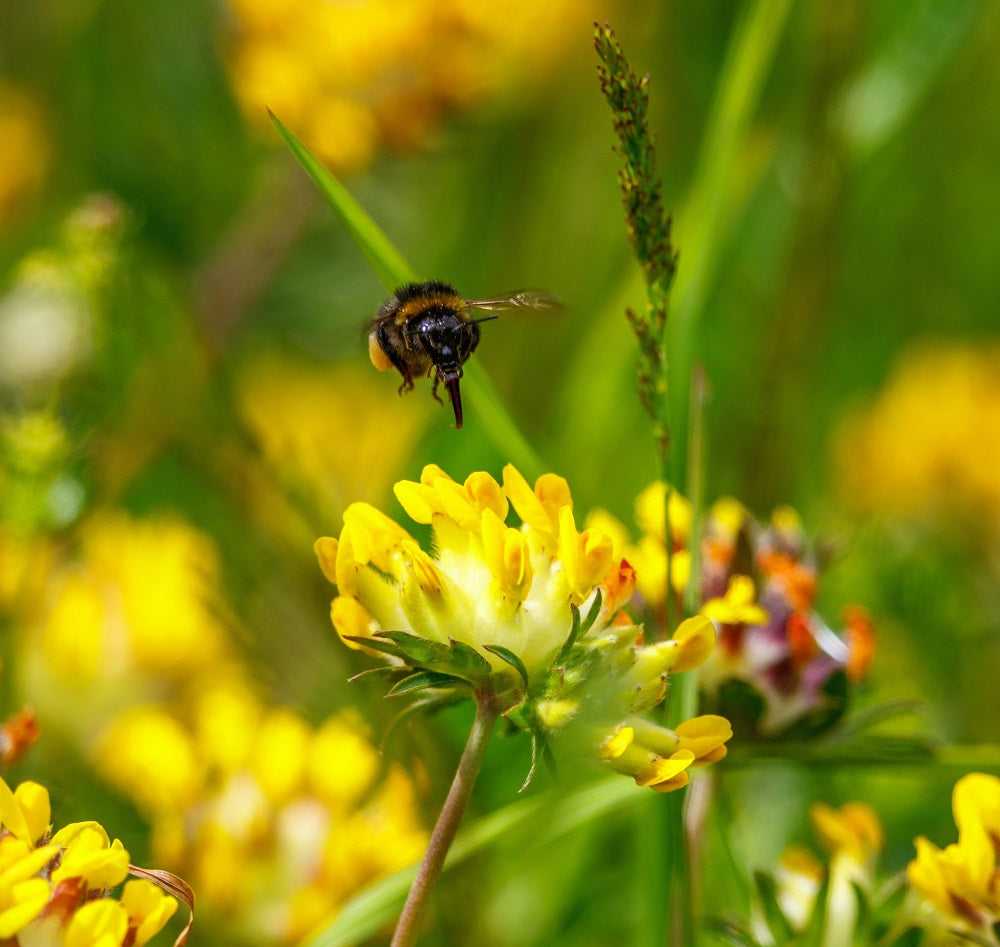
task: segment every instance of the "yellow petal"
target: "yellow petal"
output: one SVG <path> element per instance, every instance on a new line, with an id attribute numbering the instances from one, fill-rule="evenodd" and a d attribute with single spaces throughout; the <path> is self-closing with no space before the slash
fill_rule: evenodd
<path id="1" fill-rule="evenodd" d="M 503 470 L 503 488 L 511 504 L 522 521 L 534 529 L 544 533 L 555 535 L 557 531 L 557 525 L 549 519 L 547 511 L 537 496 L 517 469 L 509 463 Z"/>
<path id="2" fill-rule="evenodd" d="M 32 878 L 5 884 L 2 899 L 0 899 L 0 940 L 7 942 L 30 924 L 42 911 L 49 899 L 51 891 L 49 884 L 42 878 Z M 11 940 L 16 944 L 19 940 Z"/>
<path id="3" fill-rule="evenodd" d="M 598 750 L 598 758 L 605 760 L 611 760 L 619 758 L 633 742 L 635 735 L 634 729 L 628 725 L 620 727 L 602 743 Z"/>
<path id="4" fill-rule="evenodd" d="M 42 837 L 50 827 L 51 815 L 51 808 L 48 790 L 36 782 L 28 781 L 20 783 L 15 791 L 14 795 L 27 821 L 31 838 L 36 841 Z"/>
<path id="5" fill-rule="evenodd" d="M 121 903 L 128 915 L 130 926 L 136 928 L 134 947 L 141 947 L 159 932 L 178 908 L 178 901 L 167 894 L 153 882 L 143 879 L 131 879 L 124 886 L 121 897 Z"/>
<path id="6" fill-rule="evenodd" d="M 18 838 L 30 845 L 36 840 L 31 837 L 31 826 L 16 798 L 15 794 L 0 776 L 0 824 Z"/>
<path id="7" fill-rule="evenodd" d="M 524 601 L 530 591 L 533 574 L 529 549 L 524 535 L 521 531 L 506 526 L 492 509 L 485 509 L 482 515 L 482 530 L 483 552 L 487 564 L 502 593 L 509 598 L 519 602 Z"/>
<path id="8" fill-rule="evenodd" d="M 678 651 L 672 669 L 676 672 L 683 672 L 700 666 L 710 655 L 715 647 L 716 637 L 715 626 L 705 615 L 696 615 L 683 621 L 674 634 L 672 640 L 678 644 Z"/>
<path id="9" fill-rule="evenodd" d="M 717 752 L 733 735 L 731 724 L 725 717 L 714 715 L 703 715 L 680 723 L 675 729 L 682 749 L 690 750 L 696 760 L 708 762 L 718 758 Z"/>
<path id="10" fill-rule="evenodd" d="M 677 777 L 687 769 L 695 759 L 694 754 L 687 750 L 682 749 L 677 751 L 668 758 L 658 758 L 653 761 L 651 766 L 642 774 L 635 777 L 637 785 L 656 787 L 665 783 L 673 788 L 681 788 L 673 785 Z"/>
<path id="11" fill-rule="evenodd" d="M 361 645 L 353 641 L 347 640 L 348 636 L 359 637 L 370 637 L 380 630 L 378 624 L 373 617 L 355 597 L 340 595 L 331 602 L 331 619 L 335 630 L 345 644 L 352 649 L 361 649 Z"/>
<path id="12" fill-rule="evenodd" d="M 64 947 L 120 947 L 128 930 L 128 918 L 126 910 L 118 901 L 107 898 L 102 898 L 85 904 L 75 912 L 68 925 L 65 936 Z"/>
<path id="13" fill-rule="evenodd" d="M 335 585 L 337 581 L 336 568 L 338 541 L 331 537 L 321 537 L 315 541 L 314 548 L 321 570 L 328 581 Z"/>

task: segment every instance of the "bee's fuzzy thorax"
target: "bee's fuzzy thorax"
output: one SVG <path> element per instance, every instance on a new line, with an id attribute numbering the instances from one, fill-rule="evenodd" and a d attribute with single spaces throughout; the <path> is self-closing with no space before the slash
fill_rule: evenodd
<path id="1" fill-rule="evenodd" d="M 460 314 L 465 309 L 466 301 L 451 284 L 441 281 L 429 281 L 421 283 L 410 283 L 397 288 L 392 299 L 382 307 L 387 312 L 395 310 L 395 323 L 400 326 L 430 309 L 436 307 Z"/>

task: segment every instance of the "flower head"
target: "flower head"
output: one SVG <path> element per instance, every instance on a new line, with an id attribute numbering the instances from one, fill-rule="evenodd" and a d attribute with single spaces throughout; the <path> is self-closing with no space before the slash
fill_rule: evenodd
<path id="1" fill-rule="evenodd" d="M 144 944 L 157 934 L 176 910 L 178 901 L 147 881 L 127 881 L 119 900 L 109 894 L 129 873 L 129 855 L 119 840 L 111 841 L 102 826 L 95 822 L 72 823 L 52 834 L 48 791 L 38 783 L 22 782 L 14 791 L 0 778 L 0 940 L 13 946 L 30 944 L 97 945 L 112 947 Z"/>
<path id="2" fill-rule="evenodd" d="M 316 549 L 324 574 L 339 587 L 330 612 L 336 630 L 347 644 L 384 653 L 397 669 L 394 695 L 427 688 L 437 691 L 493 692 L 502 695 L 507 719 L 543 740 L 566 734 L 581 740 L 612 768 L 657 788 L 674 788 L 686 782 L 685 769 L 720 758 L 731 732 L 724 718 L 701 718 L 703 727 L 689 720 L 689 732 L 660 730 L 632 719 L 663 700 L 669 673 L 696 667 L 709 655 L 716 635 L 710 621 L 701 617 L 682 624 L 671 640 L 646 645 L 641 630 L 623 611 L 638 580 L 630 563 L 614 556 L 614 541 L 599 525 L 579 529 L 570 491 L 565 479 L 546 473 L 532 485 L 510 464 L 504 469 L 502 483 L 480 471 L 458 484 L 436 465 L 425 467 L 419 482 L 398 482 L 395 495 L 413 521 L 432 528 L 434 554 L 426 552 L 409 532 L 374 507 L 356 502 L 347 509 L 340 537 L 318 539 Z M 521 523 L 507 524 L 512 512 Z"/>
<path id="3" fill-rule="evenodd" d="M 713 505 L 701 525 L 699 609 L 717 628 L 718 646 L 707 659 L 698 680 L 711 708 L 731 719 L 740 731 L 765 737 L 819 732 L 831 726 L 845 711 L 848 687 L 863 678 L 871 664 L 874 646 L 874 627 L 865 612 L 856 606 L 848 610 L 843 635 L 830 628 L 814 608 L 819 578 L 819 562 L 796 513 L 788 507 L 777 508 L 768 524 L 758 523 L 738 501 L 726 497 Z M 641 604 L 656 615 L 663 612 L 667 554 L 664 525 L 667 512 L 665 487 L 655 484 L 642 492 L 636 503 L 636 518 L 643 535 L 633 544 L 624 526 L 602 511 L 588 519 L 589 524 L 602 527 L 613 540 L 615 555 L 622 555 L 637 568 Z M 687 503 L 671 490 L 669 505 L 671 532 L 671 573 L 675 595 L 683 591 L 690 577 L 691 514 Z"/>

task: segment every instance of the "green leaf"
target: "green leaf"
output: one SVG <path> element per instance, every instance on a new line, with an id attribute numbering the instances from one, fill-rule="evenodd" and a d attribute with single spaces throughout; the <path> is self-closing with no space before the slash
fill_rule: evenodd
<path id="1" fill-rule="evenodd" d="M 399 682 L 387 692 L 386 697 L 394 697 L 412 693 L 429 688 L 452 688 L 457 686 L 470 687 L 469 682 L 460 677 L 435 671 L 425 670 L 410 675 Z"/>
<path id="2" fill-rule="evenodd" d="M 399 658 L 403 659 L 405 656 L 402 651 L 391 642 L 382 640 L 378 637 L 360 636 L 356 636 L 344 635 L 345 640 L 355 642 L 367 648 Z"/>
<path id="3" fill-rule="evenodd" d="M 384 665 L 378 667 L 366 669 L 354 675 L 348 679 L 349 684 L 368 678 L 391 678 L 398 677 L 405 672 L 405 669 L 397 666 Z"/>
<path id="4" fill-rule="evenodd" d="M 756 870 L 753 874 L 754 886 L 769 929 L 774 937 L 774 942 L 780 944 L 786 944 L 794 941 L 794 932 L 780 906 L 777 895 L 777 887 L 773 878 L 765 872 Z"/>
<path id="5" fill-rule="evenodd" d="M 387 290 L 391 292 L 400 285 L 418 280 L 417 274 L 376 223 L 354 199 L 340 182 L 293 134 L 270 110 L 269 114 L 278 132 L 330 205 Z"/>
<path id="6" fill-rule="evenodd" d="M 826 924 L 830 877 L 828 873 L 817 891 L 812 913 L 810 917 L 800 942 L 803 947 L 819 947 L 823 944 Z"/>
<path id="7" fill-rule="evenodd" d="M 449 646 L 405 632 L 393 631 L 377 632 L 376 639 L 387 639 L 407 658 L 412 662 L 421 665 L 449 663 L 450 650 Z"/>
<path id="8" fill-rule="evenodd" d="M 450 654 L 448 664 L 460 673 L 467 673 L 471 676 L 480 677 L 487 674 L 491 671 L 491 666 L 487 660 L 472 647 L 454 639 L 450 639 Z"/>
<path id="9" fill-rule="evenodd" d="M 484 649 L 496 655 L 514 668 L 520 676 L 526 689 L 529 687 L 529 676 L 526 668 L 519 656 L 512 651 L 500 645 L 485 645 Z"/>

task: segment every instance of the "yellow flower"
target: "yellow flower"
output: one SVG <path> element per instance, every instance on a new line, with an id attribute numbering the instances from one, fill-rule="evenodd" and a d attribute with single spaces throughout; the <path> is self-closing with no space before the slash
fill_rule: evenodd
<path id="1" fill-rule="evenodd" d="M 141 808 L 153 825 L 153 850 L 157 862 L 187 878 L 206 913 L 222 917 L 233 933 L 292 944 L 332 915 L 358 888 L 417 859 L 426 839 L 411 782 L 394 766 L 388 770 L 356 714 L 340 714 L 315 727 L 288 708 L 267 706 L 247 683 L 235 675 L 225 675 L 177 712 L 164 705 L 136 707 L 115 719 L 99 740 L 98 770 Z M 122 896 L 137 943 L 172 910 L 171 904 L 157 902 L 154 890 L 126 888 Z"/>
<path id="2" fill-rule="evenodd" d="M 1000 347 L 940 343 L 918 347 L 906 352 L 883 387 L 868 407 L 847 417 L 836 432 L 834 449 L 839 481 L 846 499 L 860 509 L 914 516 L 956 509 L 974 511 L 976 523 L 995 524 L 1000 507 L 1000 483 L 994 472 L 1000 468 Z"/>
<path id="3" fill-rule="evenodd" d="M 445 114 L 505 87 L 515 88 L 533 76 L 538 76 L 570 46 L 573 24 L 581 47 L 597 10 L 593 0 L 560 0 L 543 4 L 512 0 L 486 8 L 465 0 L 361 0 L 351 3 L 316 3 L 305 0 L 229 0 L 233 15 L 228 60 L 235 93 L 251 120 L 264 123 L 267 106 L 301 134 L 319 156 L 341 171 L 365 167 L 382 148 L 409 149 L 420 144 Z"/>
<path id="4" fill-rule="evenodd" d="M 23 783 L 14 791 L 0 778 L 0 898 L 0 939 L 12 945 L 58 944 L 64 947 L 121 947 L 132 928 L 133 934 L 129 942 L 140 947 L 156 935 L 176 909 L 178 902 L 147 881 L 126 883 L 120 902 L 109 894 L 109 890 L 121 883 L 129 872 L 129 855 L 119 840 L 111 841 L 104 828 L 95 822 L 71 823 L 53 834 L 46 844 L 36 846 L 38 839 L 48 835 L 49 801 L 47 790 L 35 783 Z"/>
<path id="5" fill-rule="evenodd" d="M 332 518 L 340 516 L 350 500 L 381 501 L 391 485 L 391 473 L 412 451 L 425 428 L 430 410 L 424 399 L 399 398 L 393 389 L 373 382 L 370 371 L 347 365 L 314 365 L 303 361 L 270 357 L 249 363 L 242 371 L 236 385 L 239 411 L 258 447 L 272 482 L 254 479 L 254 506 L 278 531 L 287 532 L 289 519 L 304 533 L 309 526 L 286 499 L 274 491 L 274 480 L 289 494 L 307 496 L 322 516 Z M 390 411 L 393 419 L 391 436 L 387 434 L 382 418 Z"/>
<path id="6" fill-rule="evenodd" d="M 993 926 L 1000 918 L 1000 892 L 997 888 L 997 842 L 1000 838 L 1000 778 L 974 772 L 962 778 L 955 785 L 952 802 L 955 821 L 959 831 L 959 841 L 942 850 L 922 836 L 914 840 L 918 856 L 907 866 L 907 877 L 911 885 L 935 910 L 938 926 L 954 927 L 967 934 L 988 936 Z"/>
<path id="7" fill-rule="evenodd" d="M 160 887 L 144 879 L 133 879 L 125 883 L 121 897 L 121 903 L 128 916 L 129 927 L 135 931 L 133 942 L 134 947 L 141 947 L 160 931 L 177 910 L 177 901 L 173 897 L 166 895 Z"/>
<path id="8" fill-rule="evenodd" d="M 701 615 L 682 623 L 671 640 L 645 645 L 641 631 L 622 611 L 638 581 L 630 564 L 614 558 L 614 540 L 597 525 L 578 531 L 570 490 L 564 478 L 546 473 L 532 485 L 510 464 L 503 471 L 502 484 L 480 471 L 459 483 L 431 464 L 417 481 L 396 484 L 396 496 L 413 521 L 433 528 L 433 554 L 426 553 L 406 530 L 368 504 L 352 504 L 345 513 L 340 539 L 318 539 L 315 550 L 324 574 L 339 586 L 330 611 L 337 633 L 349 643 L 388 654 L 398 670 L 397 693 L 429 687 L 499 694 L 511 722 L 533 733 L 576 739 L 585 732 L 587 749 L 616 770 L 663 791 L 684 785 L 688 766 L 720 759 L 732 730 L 723 718 L 704 718 L 655 735 L 632 717 L 656 706 L 666 694 L 668 674 L 697 667 L 709 656 L 715 641 L 714 625 Z M 506 525 L 512 509 L 521 525 Z"/>
<path id="9" fill-rule="evenodd" d="M 0 226 L 7 224 L 24 202 L 38 191 L 45 177 L 49 161 L 50 147 L 39 107 L 25 92 L 6 83 L 0 83 L 0 139 L 3 143 L 0 153 Z"/>
<path id="10" fill-rule="evenodd" d="M 90 521 L 82 532 L 79 560 L 62 565 L 53 577 L 52 604 L 45 623 L 42 644 L 45 661 L 60 681 L 81 688 L 131 671 L 182 677 L 219 660 L 226 652 L 225 633 L 210 604 L 219 576 L 218 556 L 209 538 L 172 517 L 132 518 L 120 513 L 108 514 Z"/>
<path id="11" fill-rule="evenodd" d="M 767 610 L 757 603 L 753 580 L 745 575 L 734 575 L 730 580 L 725 596 L 708 600 L 703 606 L 700 613 L 721 625 L 764 625 L 769 618 Z"/>

